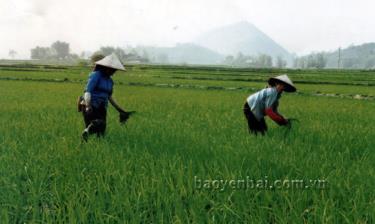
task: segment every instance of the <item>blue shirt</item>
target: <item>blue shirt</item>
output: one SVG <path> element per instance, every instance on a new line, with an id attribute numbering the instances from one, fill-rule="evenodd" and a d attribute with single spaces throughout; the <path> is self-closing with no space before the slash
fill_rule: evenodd
<path id="1" fill-rule="evenodd" d="M 113 90 L 113 81 L 110 77 L 105 75 L 100 71 L 95 71 L 90 74 L 85 90 L 85 92 L 89 92 L 91 95 L 91 105 L 97 108 L 101 106 L 99 105 L 105 105 L 103 106 L 107 107 L 109 98 L 112 94 Z"/>
<path id="2" fill-rule="evenodd" d="M 255 116 L 258 120 L 262 119 L 265 115 L 265 109 L 272 107 L 277 112 L 278 102 L 281 96 L 281 94 L 277 92 L 276 88 L 274 87 L 270 87 L 261 90 L 251 95 L 247 98 L 247 101 L 251 110 Z"/>

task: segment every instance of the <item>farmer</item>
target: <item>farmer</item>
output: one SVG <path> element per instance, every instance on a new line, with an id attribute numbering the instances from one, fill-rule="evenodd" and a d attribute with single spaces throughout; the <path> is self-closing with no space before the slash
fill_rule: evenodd
<path id="1" fill-rule="evenodd" d="M 256 135 L 260 132 L 263 136 L 267 130 L 267 126 L 264 117 L 268 115 L 269 117 L 279 125 L 287 126 L 290 125 L 290 121 L 278 113 L 277 109 L 279 104 L 279 100 L 283 91 L 288 92 L 295 92 L 296 90 L 294 85 L 287 75 L 281 75 L 276 77 L 268 79 L 268 87 L 257 92 L 249 96 L 246 101 L 244 107 L 244 113 L 248 124 L 249 132 Z"/>
<path id="2" fill-rule="evenodd" d="M 83 106 L 81 110 L 83 114 L 85 125 L 86 127 L 82 133 L 82 140 L 87 141 L 90 134 L 97 134 L 97 136 L 103 136 L 105 132 L 106 126 L 106 118 L 108 102 L 109 101 L 119 113 L 126 113 L 125 110 L 120 107 L 112 97 L 113 87 L 113 82 L 112 77 L 117 70 L 126 70 L 122 64 L 115 54 L 111 54 L 96 62 L 93 71 L 90 75 L 84 92 L 84 95 L 79 103 L 79 104 Z"/>

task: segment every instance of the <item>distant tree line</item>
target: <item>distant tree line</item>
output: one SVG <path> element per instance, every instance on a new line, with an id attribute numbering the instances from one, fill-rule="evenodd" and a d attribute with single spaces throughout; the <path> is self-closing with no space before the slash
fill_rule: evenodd
<path id="1" fill-rule="evenodd" d="M 128 47 L 127 46 L 126 51 L 131 52 L 136 55 L 140 55 L 141 57 L 142 58 L 147 59 L 148 62 L 153 63 L 162 64 L 166 64 L 170 63 L 168 54 L 164 52 L 157 52 L 156 47 L 138 46 L 134 47 Z"/>
<path id="2" fill-rule="evenodd" d="M 275 57 L 266 54 L 250 55 L 245 55 L 241 52 L 234 56 L 230 55 L 226 56 L 221 62 L 214 62 L 235 67 L 272 68 L 284 68 L 287 66 L 303 69 L 345 68 L 346 69 L 375 69 L 375 43 L 368 43 L 337 50 L 332 52 L 320 52 L 294 58 L 293 64 L 288 65 L 286 60 L 281 56 Z M 124 62 L 131 63 L 156 63 L 161 64 L 176 63 L 176 58 L 193 58 L 200 56 L 204 58 L 199 50 L 198 53 L 195 48 L 187 48 L 183 46 L 173 48 L 151 47 L 142 46 L 121 48 L 113 46 L 103 46 L 93 53 L 85 51 L 78 55 L 71 52 L 69 43 L 62 41 L 56 41 L 48 47 L 37 46 L 31 50 L 31 59 L 48 60 L 56 60 L 71 63 L 78 63 L 82 65 L 87 65 L 101 57 L 114 53 Z M 14 50 L 10 49 L 8 54 L 10 58 L 15 58 L 18 53 Z M 206 57 L 209 58 L 211 54 Z"/>
<path id="3" fill-rule="evenodd" d="M 339 48 L 338 50 L 330 52 L 326 52 L 314 53 L 301 57 L 295 58 L 294 63 L 294 68 L 314 68 L 321 69 L 325 68 L 362 69 L 375 69 L 375 43 L 368 43 L 356 46 L 352 45 L 347 48 L 343 49 Z"/>
<path id="4" fill-rule="evenodd" d="M 127 52 L 123 49 L 118 47 L 106 46 L 107 47 L 102 47 L 91 56 L 91 61 L 95 61 L 97 56 L 100 55 L 106 56 L 111 54 L 114 53 L 118 56 L 121 61 L 125 61 L 129 63 L 149 63 L 150 61 L 148 57 L 147 53 L 143 53 L 143 55 L 139 55 L 139 54 L 136 50 L 129 48 L 128 48 Z"/>
<path id="5" fill-rule="evenodd" d="M 78 61 L 81 65 L 88 64 L 88 57 L 92 62 L 98 59 L 111 54 L 114 53 L 118 56 L 121 61 L 133 63 L 147 63 L 150 61 L 146 51 L 141 55 L 133 48 L 129 48 L 125 50 L 119 47 L 108 46 L 102 47 L 93 54 L 87 54 L 87 52 L 83 52 L 79 55 L 71 53 L 70 48 L 70 44 L 66 42 L 60 41 L 56 41 L 49 47 L 45 47 L 37 46 L 31 49 L 31 59 L 46 60 L 59 60 Z M 14 56 L 17 53 L 12 51 L 8 54 Z"/>
<path id="6" fill-rule="evenodd" d="M 71 54 L 70 51 L 70 47 L 69 43 L 64 42 L 60 41 L 56 41 L 49 47 L 42 47 L 38 46 L 32 49 L 31 50 L 31 59 L 47 60 L 50 59 L 64 60 L 69 59 L 79 59 L 79 56 L 75 54 Z"/>
<path id="7" fill-rule="evenodd" d="M 315 52 L 307 55 L 294 58 L 293 65 L 290 67 L 301 69 L 323 69 L 327 68 L 360 69 L 375 69 L 375 43 L 368 43 L 356 46 L 352 45 L 347 48 L 329 52 Z M 287 66 L 287 62 L 280 56 L 276 58 L 272 58 L 270 55 L 262 54 L 255 56 L 250 56 L 239 53 L 235 56 L 227 56 L 222 63 L 226 65 L 237 67 L 272 68 L 270 67 L 283 68 Z"/>
<path id="8" fill-rule="evenodd" d="M 327 63 L 327 56 L 323 52 L 321 53 L 315 53 L 307 55 L 308 56 L 296 57 L 294 60 L 294 68 L 299 68 L 303 69 L 308 68 L 322 69 L 326 67 Z"/>
<path id="9" fill-rule="evenodd" d="M 328 57 L 328 68 L 335 68 L 358 69 L 375 69 L 375 43 L 367 43 L 360 45 L 352 45 L 345 49 L 341 50 L 341 49 L 331 52 L 326 53 Z"/>
<path id="10" fill-rule="evenodd" d="M 226 57 L 222 63 L 226 65 L 228 65 L 236 67 L 242 67 L 263 68 L 270 68 L 275 67 L 280 68 L 284 68 L 287 66 L 287 62 L 284 58 L 280 56 L 276 57 L 275 62 L 271 56 L 266 54 L 260 54 L 256 56 L 244 55 L 244 54 L 240 52 L 235 56 L 230 55 Z"/>
<path id="11" fill-rule="evenodd" d="M 9 57 L 10 56 L 13 60 L 17 54 L 17 52 L 15 50 L 11 49 L 10 49 L 8 53 Z"/>

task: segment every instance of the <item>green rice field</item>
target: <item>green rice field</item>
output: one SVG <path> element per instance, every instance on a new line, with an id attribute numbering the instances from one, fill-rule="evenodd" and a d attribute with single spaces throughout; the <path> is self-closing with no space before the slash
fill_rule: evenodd
<path id="1" fill-rule="evenodd" d="M 129 65 L 126 72 L 117 72 L 115 76 L 114 98 L 127 109 L 138 112 L 124 125 L 119 124 L 117 111 L 109 107 L 106 138 L 91 137 L 87 143 L 82 143 L 80 135 L 84 127 L 82 115 L 76 111 L 76 98 L 82 94 L 90 69 L 85 67 L 18 64 L 20 65 L 0 65 L 0 144 L 0 223 L 359 223 L 375 223 L 375 115 L 375 72 L 364 70 L 301 70 L 247 69 L 215 67 L 161 66 Z M 287 73 L 299 90 L 292 94 L 284 93 L 281 99 L 279 111 L 287 117 L 298 118 L 291 130 L 278 126 L 267 118 L 269 132 L 263 137 L 249 135 L 242 108 L 247 96 L 265 87 L 268 77 Z"/>

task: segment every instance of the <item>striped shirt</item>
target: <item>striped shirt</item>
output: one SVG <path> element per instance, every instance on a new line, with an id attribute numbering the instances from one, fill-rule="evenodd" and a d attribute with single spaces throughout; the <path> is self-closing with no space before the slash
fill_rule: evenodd
<path id="1" fill-rule="evenodd" d="M 265 113 L 265 109 L 272 107 L 277 112 L 278 102 L 281 96 L 277 91 L 275 87 L 270 87 L 261 90 L 251 95 L 247 98 L 247 103 L 248 103 L 251 110 L 257 119 L 259 120 L 263 119 L 266 115 Z"/>

